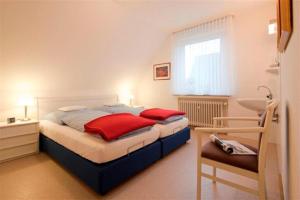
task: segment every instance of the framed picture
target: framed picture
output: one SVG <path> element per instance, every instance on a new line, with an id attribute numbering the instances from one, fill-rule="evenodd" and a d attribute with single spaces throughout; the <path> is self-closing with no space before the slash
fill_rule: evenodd
<path id="1" fill-rule="evenodd" d="M 171 63 L 170 62 L 168 63 L 162 63 L 153 65 L 153 79 L 156 80 L 170 80 L 171 67 Z"/>
<path id="2" fill-rule="evenodd" d="M 278 0 L 277 5 L 277 26 L 278 30 L 277 32 L 278 36 L 277 41 L 277 46 L 279 51 L 282 52 L 286 49 L 292 33 L 292 1 L 290 0 Z"/>

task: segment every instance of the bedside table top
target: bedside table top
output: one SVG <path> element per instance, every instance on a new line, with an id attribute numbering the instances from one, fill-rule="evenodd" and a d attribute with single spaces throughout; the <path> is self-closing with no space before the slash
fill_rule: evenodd
<path id="1" fill-rule="evenodd" d="M 24 121 L 18 120 L 14 123 L 7 124 L 9 123 L 5 122 L 0 122 L 0 128 L 2 128 L 16 126 L 24 125 L 29 124 L 33 124 L 38 123 L 38 120 L 32 119 L 33 120 Z"/>

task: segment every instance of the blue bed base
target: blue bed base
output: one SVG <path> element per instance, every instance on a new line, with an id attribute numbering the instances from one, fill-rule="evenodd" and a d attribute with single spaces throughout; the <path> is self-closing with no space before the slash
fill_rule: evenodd
<path id="1" fill-rule="evenodd" d="M 160 139 L 161 145 L 161 153 L 162 157 L 164 157 L 187 142 L 190 138 L 190 129 L 191 128 L 187 127 L 182 130 L 174 134 L 167 137 L 163 138 Z"/>
<path id="2" fill-rule="evenodd" d="M 190 137 L 190 128 L 185 128 L 177 133 L 165 138 L 160 139 L 153 143 L 148 145 L 141 149 L 115 160 L 101 164 L 94 163 L 82 157 L 54 141 L 42 134 L 40 134 L 40 150 L 45 152 L 88 185 L 95 191 L 103 195 L 132 176 L 136 174 L 165 156 L 186 142 Z"/>

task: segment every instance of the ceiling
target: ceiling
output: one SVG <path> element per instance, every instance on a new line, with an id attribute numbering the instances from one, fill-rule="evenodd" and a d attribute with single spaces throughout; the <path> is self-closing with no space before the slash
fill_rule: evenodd
<path id="1" fill-rule="evenodd" d="M 154 0 L 148 1 L 144 0 L 116 0 L 112 1 L 118 4 L 124 12 L 129 12 L 131 17 L 142 24 L 157 28 L 160 30 L 168 33 L 182 29 L 191 25 L 194 25 L 208 18 L 216 16 L 223 15 L 246 9 L 251 9 L 255 10 L 256 6 L 262 6 L 273 2 L 276 0 Z"/>

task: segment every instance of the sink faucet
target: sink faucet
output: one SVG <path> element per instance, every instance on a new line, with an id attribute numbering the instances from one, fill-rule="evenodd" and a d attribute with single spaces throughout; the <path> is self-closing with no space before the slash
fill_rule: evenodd
<path id="1" fill-rule="evenodd" d="M 272 100 L 273 96 L 271 92 L 270 88 L 264 85 L 261 85 L 257 87 L 258 92 L 260 89 L 260 88 L 264 88 L 269 91 L 268 92 L 268 93 L 266 97 L 268 98 L 266 99 Z"/>

